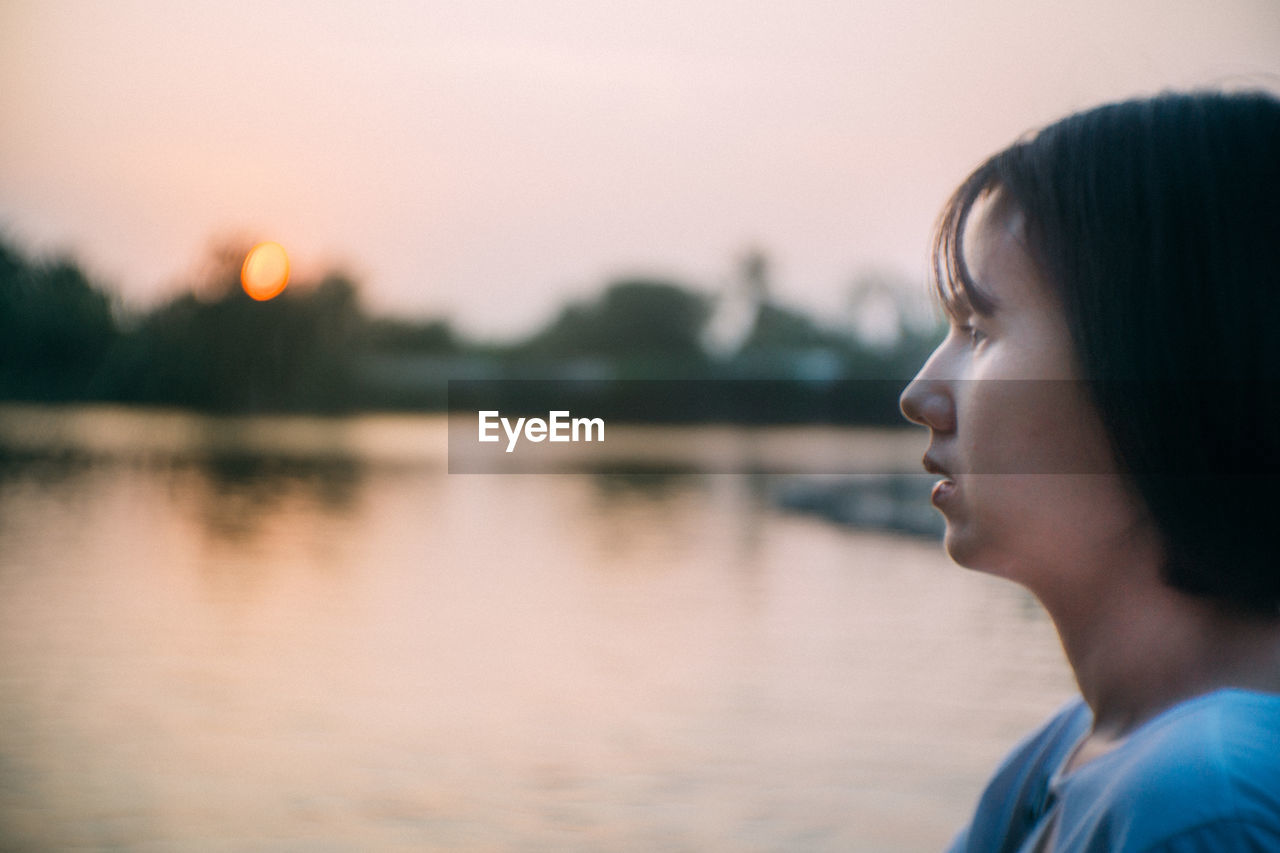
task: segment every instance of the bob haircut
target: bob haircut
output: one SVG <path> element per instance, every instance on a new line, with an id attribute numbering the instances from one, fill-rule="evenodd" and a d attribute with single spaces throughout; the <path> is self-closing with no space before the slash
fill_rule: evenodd
<path id="1" fill-rule="evenodd" d="M 964 262 L 963 232 L 974 203 L 991 194 L 1024 213 L 1029 251 L 1063 308 L 1089 394 L 1100 412 L 1120 470 L 1131 476 L 1166 544 L 1165 581 L 1184 592 L 1213 598 L 1227 607 L 1270 618 L 1280 616 L 1280 479 L 1280 416 L 1280 168 L 1280 99 L 1265 92 L 1168 94 L 1110 104 L 1069 116 L 991 156 L 960 185 L 944 208 L 934 237 L 934 287 L 949 315 L 989 314 L 994 307 Z"/>

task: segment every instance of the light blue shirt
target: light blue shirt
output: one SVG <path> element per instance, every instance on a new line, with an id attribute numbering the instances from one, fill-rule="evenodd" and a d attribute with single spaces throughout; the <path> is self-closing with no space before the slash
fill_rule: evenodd
<path id="1" fill-rule="evenodd" d="M 1048 850 L 1072 853 L 1230 853 L 1237 851 L 1280 852 L 1280 695 L 1225 688 L 1175 705 L 1132 731 L 1123 744 L 1063 776 L 1061 769 L 1071 752 L 1092 726 L 1091 711 L 1080 698 L 1074 699 L 1037 732 L 1022 741 L 1004 761 L 982 795 L 973 820 L 950 845 L 949 853 L 1029 853 Z"/>

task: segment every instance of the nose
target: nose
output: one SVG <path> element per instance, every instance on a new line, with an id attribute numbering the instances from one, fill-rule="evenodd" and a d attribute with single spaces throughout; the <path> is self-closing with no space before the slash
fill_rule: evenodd
<path id="1" fill-rule="evenodd" d="M 947 382 L 930 377 L 927 373 L 930 364 L 926 364 L 902 392 L 899 402 L 901 411 L 908 420 L 927 427 L 936 432 L 950 432 L 955 430 L 956 424 L 954 396 Z"/>

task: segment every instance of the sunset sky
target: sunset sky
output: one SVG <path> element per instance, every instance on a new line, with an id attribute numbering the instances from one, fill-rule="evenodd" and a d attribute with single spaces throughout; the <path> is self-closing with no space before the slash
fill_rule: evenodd
<path id="1" fill-rule="evenodd" d="M 759 245 L 773 258 L 777 296 L 810 310 L 837 312 L 857 274 L 884 269 L 919 282 L 932 219 L 947 193 L 980 158 L 1047 120 L 1106 99 L 1194 85 L 1259 86 L 1280 92 L 1280 13 L 1274 0 L 1082 0 L 1075 2 L 914 0 L 557 2 L 351 3 L 0 0 L 0 227 L 21 245 L 41 252 L 68 250 L 127 299 L 144 306 L 185 286 L 216 239 L 277 240 L 289 249 L 297 278 L 338 265 L 356 275 L 373 310 L 449 315 L 473 333 L 508 335 L 531 329 L 567 297 L 589 293 L 616 274 L 668 275 L 710 291 L 727 286 L 744 249 Z"/>

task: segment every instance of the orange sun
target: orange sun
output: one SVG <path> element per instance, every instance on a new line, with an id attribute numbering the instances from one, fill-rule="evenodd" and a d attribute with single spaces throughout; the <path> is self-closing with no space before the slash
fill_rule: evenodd
<path id="1" fill-rule="evenodd" d="M 289 259 L 283 247 L 276 242 L 262 242 L 253 247 L 247 255 L 242 267 L 241 278 L 243 288 L 250 297 L 258 301 L 270 300 L 282 292 L 288 282 L 290 270 Z"/>

